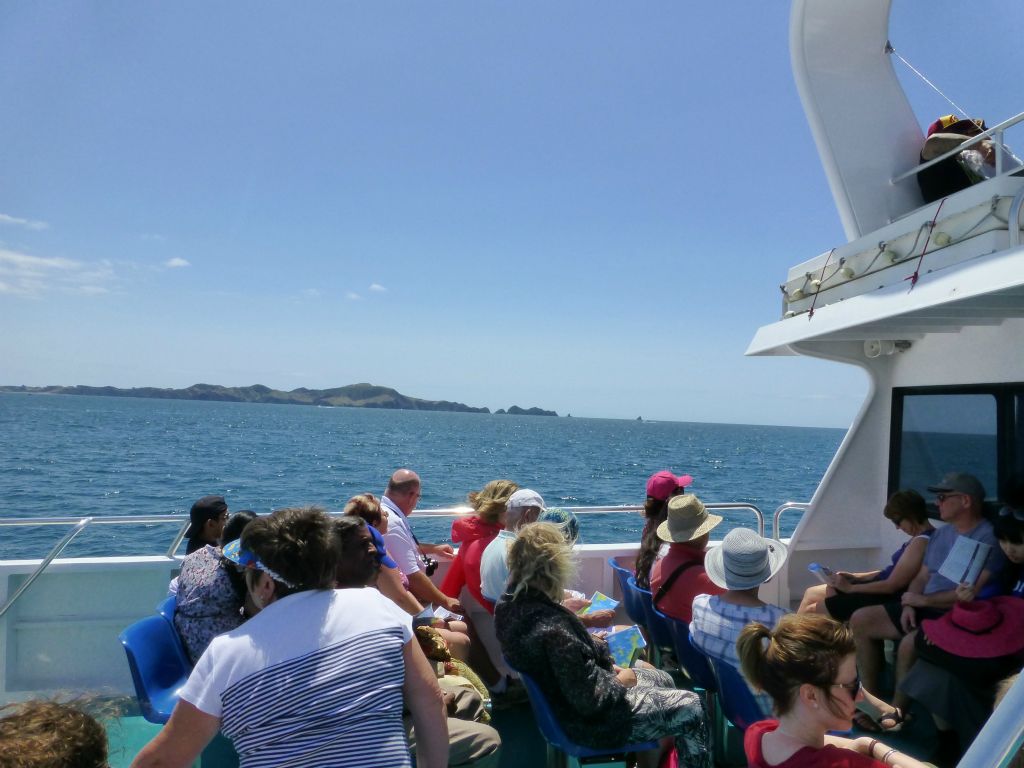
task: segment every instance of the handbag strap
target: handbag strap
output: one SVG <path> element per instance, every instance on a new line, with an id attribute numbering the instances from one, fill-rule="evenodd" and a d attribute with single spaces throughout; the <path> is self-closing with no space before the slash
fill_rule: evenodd
<path id="1" fill-rule="evenodd" d="M 652 602 L 656 608 L 658 603 L 668 592 L 681 573 L 694 566 L 701 565 L 700 561 L 690 561 L 677 567 L 663 583 L 654 596 Z"/>

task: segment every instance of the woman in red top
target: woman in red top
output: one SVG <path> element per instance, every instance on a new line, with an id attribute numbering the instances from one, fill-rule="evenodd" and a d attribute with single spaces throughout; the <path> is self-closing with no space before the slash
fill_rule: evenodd
<path id="1" fill-rule="evenodd" d="M 743 674 L 753 686 L 771 695 L 778 720 L 761 721 L 750 726 L 745 733 L 744 744 L 749 765 L 756 768 L 924 768 L 925 764 L 872 738 L 864 737 L 850 739 L 829 735 L 829 731 L 850 729 L 857 702 L 864 698 L 856 668 L 855 648 L 851 632 L 842 624 L 822 615 L 810 614 L 790 614 L 781 618 L 774 631 L 759 623 L 752 623 L 743 629 L 737 643 Z"/>

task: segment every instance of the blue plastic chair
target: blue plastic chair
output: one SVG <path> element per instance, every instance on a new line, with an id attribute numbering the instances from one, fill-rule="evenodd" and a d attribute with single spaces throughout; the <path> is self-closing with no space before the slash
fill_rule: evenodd
<path id="1" fill-rule="evenodd" d="M 654 610 L 669 629 L 678 661 L 694 684 L 710 693 L 716 693 L 718 689 L 717 683 L 709 659 L 691 643 L 688 623 L 662 613 L 655 608 Z"/>
<path id="2" fill-rule="evenodd" d="M 629 744 L 613 749 L 595 749 L 574 743 L 566 734 L 556 719 L 542 690 L 530 676 L 516 669 L 526 689 L 538 728 L 549 746 L 549 757 L 551 750 L 562 753 L 567 757 L 570 766 L 579 765 L 580 759 L 587 759 L 587 765 L 626 765 L 621 756 L 627 753 L 658 749 L 659 741 L 652 741 Z M 512 665 L 506 657 L 505 663 L 512 670 Z M 594 758 L 608 758 L 605 762 Z"/>
<path id="3" fill-rule="evenodd" d="M 708 657 L 718 684 L 717 700 L 725 717 L 740 730 L 745 731 L 752 723 L 765 719 L 765 715 L 761 710 L 759 703 L 740 672 L 728 663 L 713 657 Z"/>
<path id="4" fill-rule="evenodd" d="M 173 625 L 173 620 L 176 608 L 176 595 L 172 594 L 163 599 L 156 607 L 157 612 Z"/>
<path id="5" fill-rule="evenodd" d="M 651 651 L 651 661 L 656 666 L 661 667 L 661 653 L 663 649 L 674 650 L 674 641 L 667 624 L 659 617 L 663 616 L 654 608 L 652 593 L 638 586 L 634 577 L 630 576 L 627 582 L 627 587 L 642 606 L 644 619 L 643 624 L 647 631 L 648 640 Z"/>
<path id="6" fill-rule="evenodd" d="M 131 625 L 120 634 L 119 638 L 126 652 L 136 694 L 143 716 L 147 721 L 158 724 L 166 723 L 178 699 L 178 693 L 188 679 L 191 669 L 176 631 L 171 623 L 163 616 L 154 614 Z"/>
<path id="7" fill-rule="evenodd" d="M 621 591 L 626 612 L 632 622 L 638 625 L 645 625 L 646 617 L 640 597 L 630 590 L 628 583 L 633 576 L 632 572 L 616 562 L 614 558 L 609 558 L 608 563 L 612 568 Z"/>

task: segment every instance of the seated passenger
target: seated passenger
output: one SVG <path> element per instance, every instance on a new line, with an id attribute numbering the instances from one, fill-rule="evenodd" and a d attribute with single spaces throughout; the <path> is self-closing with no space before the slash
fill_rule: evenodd
<path id="1" fill-rule="evenodd" d="M 742 630 L 737 643 L 744 676 L 752 686 L 770 696 L 777 719 L 753 723 L 745 732 L 743 745 L 751 768 L 825 768 L 831 766 L 850 768 L 925 768 L 925 764 L 873 738 L 865 737 L 851 739 L 830 735 L 830 731 L 850 731 L 857 704 L 863 697 L 860 679 L 857 673 L 854 644 L 849 630 L 842 624 L 824 616 L 790 614 L 781 618 L 773 631 L 761 623 L 752 623 Z"/>
<path id="2" fill-rule="evenodd" d="M 962 151 L 918 173 L 918 184 L 926 203 L 945 197 L 996 175 L 996 142 L 991 138 L 985 138 L 973 144 Z M 955 115 L 944 115 L 930 125 L 919 157 L 921 164 L 951 151 L 973 137 L 987 130 L 984 120 L 959 118 Z M 1002 155 L 1002 170 L 1006 171 L 1018 167 L 1022 163 L 1005 145 L 1001 145 Z"/>
<path id="3" fill-rule="evenodd" d="M 417 765 L 438 768 L 447 765 L 447 727 L 441 706 L 442 696 L 433 672 L 413 637 L 408 615 L 376 591 L 368 589 L 333 590 L 337 568 L 338 546 L 330 518 L 319 508 L 281 509 L 254 521 L 244 530 L 240 545 L 230 545 L 226 554 L 243 566 L 248 590 L 260 612 L 243 625 L 213 640 L 185 684 L 168 723 L 138 755 L 132 766 L 186 765 L 194 761 L 219 729 L 234 742 L 242 768 L 259 765 L 320 765 L 388 768 L 411 765 L 402 722 L 403 698 L 418 732 Z"/>
<path id="4" fill-rule="evenodd" d="M 646 497 L 643 511 L 645 522 L 641 535 L 640 547 L 634 564 L 634 577 L 638 586 L 644 589 L 650 589 L 650 572 L 663 547 L 663 543 L 657 533 L 658 528 L 667 518 L 667 503 L 671 497 L 685 493 L 685 488 L 694 481 L 690 475 L 676 476 L 671 471 L 663 470 L 652 475 L 648 480 L 646 486 Z"/>
<path id="5" fill-rule="evenodd" d="M 399 569 L 396 562 L 387 551 L 386 546 L 382 558 L 382 565 L 376 585 L 379 590 L 411 615 L 419 614 L 424 608 L 412 593 L 408 591 L 408 581 Z M 363 493 L 350 498 L 343 509 L 343 515 L 360 517 L 383 536 L 389 531 L 389 514 L 372 493 Z"/>
<path id="6" fill-rule="evenodd" d="M 948 474 L 937 484 L 927 489 L 936 495 L 940 517 L 947 525 L 940 528 L 930 537 L 922 564 L 901 598 L 881 605 L 860 608 L 851 615 L 850 624 L 857 646 L 858 668 L 867 689 L 877 691 L 883 662 L 882 641 L 888 639 L 899 641 L 895 669 L 895 682 L 898 686 L 915 661 L 914 636 L 919 622 L 926 618 L 935 618 L 951 608 L 956 601 L 958 585 L 938 572 L 958 537 L 962 536 L 988 544 L 992 548 L 975 587 L 980 590 L 993 578 L 998 579 L 1005 567 L 1006 559 L 996 541 L 991 524 L 983 516 L 985 492 L 981 483 L 972 475 L 954 472 Z M 882 727 L 897 727 L 908 699 L 898 689 L 892 703 L 896 709 L 896 720 L 888 726 L 883 720 Z"/>
<path id="7" fill-rule="evenodd" d="M 693 599 L 690 629 L 693 645 L 707 655 L 725 662 L 737 669 L 741 666 L 736 647 L 736 642 L 744 626 L 751 622 L 758 622 L 772 628 L 788 612 L 784 609 L 764 602 L 759 598 L 759 587 L 774 576 L 784 564 L 787 554 L 787 547 L 779 540 L 763 538 L 747 528 L 736 528 L 727 534 L 719 547 L 710 550 L 705 558 L 705 569 L 710 580 L 725 591 L 718 595 L 702 594 Z M 756 694 L 763 712 L 770 713 L 771 701 L 767 694 Z"/>
<path id="8" fill-rule="evenodd" d="M 509 499 L 518 489 L 518 485 L 509 480 L 494 480 L 489 482 L 479 491 L 471 492 L 466 499 L 475 512 L 472 516 L 457 519 L 452 523 L 451 532 L 452 541 L 459 544 L 459 550 L 441 585 L 441 591 L 452 597 L 458 598 L 472 619 L 481 613 L 463 595 L 464 588 L 478 606 L 483 606 L 487 603 L 481 591 L 481 578 L 480 569 L 483 552 L 505 526 L 506 506 Z"/>
<path id="9" fill-rule="evenodd" d="M 190 510 L 190 524 L 183 537 L 187 540 L 186 556 L 206 545 L 217 546 L 222 535 L 223 529 L 229 517 L 228 507 L 223 497 L 215 494 L 198 499 L 192 506 Z"/>
<path id="10" fill-rule="evenodd" d="M 510 545 L 515 539 L 520 528 L 537 520 L 538 516 L 545 510 L 544 499 L 536 492 L 529 489 L 520 489 L 513 493 L 506 502 L 505 526 L 487 546 L 484 550 L 481 559 L 481 594 L 493 606 L 504 592 L 509 573 L 507 558 Z"/>
<path id="11" fill-rule="evenodd" d="M 806 590 L 798 612 L 803 613 L 814 612 L 827 614 L 840 621 L 847 621 L 856 609 L 869 605 L 879 605 L 898 597 L 907 587 L 920 568 L 929 538 L 935 530 L 928 518 L 926 505 L 922 496 L 914 490 L 902 490 L 894 493 L 884 507 L 883 514 L 902 532 L 910 537 L 892 556 L 890 565 L 878 571 L 855 573 L 839 572 L 830 577 L 828 583 L 812 586 Z"/>
<path id="12" fill-rule="evenodd" d="M 7 704 L 0 709 L 0 764 L 12 768 L 105 768 L 108 764 L 108 740 L 103 726 L 77 704 L 35 699 L 16 704 Z"/>
<path id="13" fill-rule="evenodd" d="M 993 528 L 1000 547 L 1010 562 L 1003 579 L 1003 590 L 1009 597 L 994 604 L 1001 618 L 996 622 L 991 611 L 977 607 L 980 603 L 965 602 L 954 605 L 954 612 L 959 607 L 976 633 L 969 636 L 975 641 L 965 645 L 959 642 L 966 637 L 958 627 L 964 623 L 950 612 L 941 618 L 952 626 L 939 625 L 939 633 L 953 637 L 955 644 L 945 643 L 931 628 L 937 620 L 925 620 L 915 642 L 918 659 L 899 686 L 903 694 L 919 702 L 931 713 L 937 729 L 937 739 L 944 752 L 955 758 L 967 749 L 990 715 L 997 686 L 1001 679 L 1019 670 L 1023 661 L 1014 641 L 1024 642 L 1024 633 L 1016 634 L 1009 648 L 1005 634 L 1007 628 L 1019 623 L 1024 606 L 1024 542 L 1024 511 L 1005 505 L 994 519 Z M 957 596 L 969 600 L 974 598 L 973 590 L 961 586 Z M 993 631 L 1002 637 L 989 637 Z"/>
<path id="14" fill-rule="evenodd" d="M 407 605 L 409 600 L 416 600 L 407 593 L 396 599 L 389 593 L 397 587 L 394 580 L 388 577 L 381 578 L 382 574 L 392 575 L 397 572 L 396 564 L 387 554 L 383 537 L 358 514 L 348 513 L 334 521 L 342 549 L 336 585 L 340 588 L 376 586 L 379 590 L 413 617 L 424 610 L 416 601 L 411 611 Z M 451 654 L 462 661 L 469 661 L 471 654 L 471 642 L 464 622 L 447 622 L 437 618 L 432 618 L 427 621 L 439 632 Z M 367 505 L 366 494 L 362 497 L 354 497 L 360 506 Z M 346 510 L 353 505 L 351 500 Z"/>
<path id="15" fill-rule="evenodd" d="M 516 669 L 531 677 L 543 692 L 560 725 L 574 742 L 594 748 L 614 748 L 633 742 L 674 737 L 679 766 L 710 766 L 705 712 L 699 696 L 691 691 L 673 689 L 670 675 L 645 664 L 632 669 L 615 666 L 606 644 L 590 634 L 576 616 L 559 604 L 574 567 L 571 550 L 558 527 L 546 522 L 524 526 L 510 548 L 508 589 L 497 606 L 495 616 L 498 635 L 507 658 Z M 638 756 L 638 765 L 657 765 L 661 754 Z"/>
<path id="16" fill-rule="evenodd" d="M 232 563 L 223 556 L 222 547 L 238 539 L 247 525 L 258 516 L 250 510 L 241 510 L 233 515 L 222 528 L 223 538 L 220 546 L 206 545 L 184 558 L 178 579 L 174 620 L 175 627 L 181 637 L 191 662 L 195 664 L 215 636 L 239 626 L 254 611 L 252 606 L 245 610 L 247 592 L 244 579 Z"/>
<path id="17" fill-rule="evenodd" d="M 669 500 L 667 519 L 655 530 L 660 540 L 669 543 L 668 553 L 656 561 L 651 571 L 650 586 L 655 607 L 662 612 L 679 620 L 689 623 L 692 617 L 692 604 L 695 597 L 700 594 L 717 595 L 725 590 L 713 583 L 705 571 L 704 562 L 710 533 L 724 518 L 709 514 L 701 501 L 693 494 L 672 496 Z"/>
<path id="18" fill-rule="evenodd" d="M 448 711 L 447 723 L 449 738 L 449 766 L 476 766 L 480 768 L 497 766 L 500 754 L 500 737 L 495 729 L 486 724 L 487 717 L 481 696 L 476 691 L 453 685 L 448 685 L 440 678 L 439 684 L 443 690 Z M 337 586 L 342 589 L 353 588 L 364 588 L 376 581 L 382 558 L 383 538 L 379 549 L 373 529 L 360 517 L 347 515 L 333 520 L 340 544 L 340 553 L 337 574 Z M 406 733 L 412 753 L 416 753 L 416 733 L 411 718 L 405 717 Z M 458 667 L 459 674 L 468 674 L 464 665 Z M 444 658 L 449 661 L 453 658 L 446 652 Z M 444 644 L 439 635 L 438 642 Z"/>

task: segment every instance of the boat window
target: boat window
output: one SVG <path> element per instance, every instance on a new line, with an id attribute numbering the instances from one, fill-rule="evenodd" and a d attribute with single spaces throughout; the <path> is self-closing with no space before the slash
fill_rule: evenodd
<path id="1" fill-rule="evenodd" d="M 921 394 L 903 396 L 897 482 L 894 489 L 913 487 L 928 498 L 927 486 L 932 485 L 948 471 L 962 471 L 975 475 L 985 487 L 989 498 L 997 496 L 997 400 L 990 394 Z"/>

